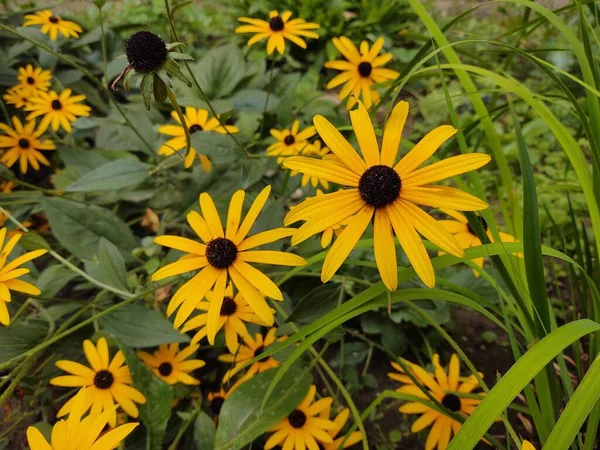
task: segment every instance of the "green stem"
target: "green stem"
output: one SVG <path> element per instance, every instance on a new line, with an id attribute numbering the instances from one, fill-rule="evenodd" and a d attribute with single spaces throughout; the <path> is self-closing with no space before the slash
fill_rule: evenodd
<path id="1" fill-rule="evenodd" d="M 194 404 L 194 408 L 191 412 L 189 418 L 183 421 L 179 428 L 176 436 L 171 444 L 168 448 L 168 450 L 177 450 L 179 443 L 186 431 L 197 415 L 199 411 L 198 405 Z"/>
<path id="2" fill-rule="evenodd" d="M 99 3 L 95 3 L 98 8 L 99 12 L 99 17 L 101 33 L 101 42 L 103 59 L 104 73 L 104 81 L 107 85 L 109 83 L 108 74 L 108 59 L 106 43 L 104 23 L 103 12 L 103 7 Z"/>

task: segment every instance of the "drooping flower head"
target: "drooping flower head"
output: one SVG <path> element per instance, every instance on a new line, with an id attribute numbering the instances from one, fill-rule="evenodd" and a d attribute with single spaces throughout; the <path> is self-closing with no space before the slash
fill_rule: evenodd
<path id="1" fill-rule="evenodd" d="M 237 27 L 235 33 L 253 33 L 255 35 L 248 40 L 248 47 L 267 38 L 267 52 L 270 56 L 276 49 L 282 55 L 285 50 L 285 38 L 304 49 L 307 47 L 306 43 L 302 37 L 309 38 L 318 39 L 318 34 L 313 31 L 308 31 L 320 28 L 319 24 L 307 22 L 303 19 L 298 18 L 290 20 L 292 13 L 291 11 L 285 11 L 280 15 L 278 11 L 274 10 L 269 12 L 269 21 L 246 17 L 239 17 L 238 21 L 248 24 Z"/>
<path id="2" fill-rule="evenodd" d="M 129 37 L 125 44 L 125 51 L 127 59 L 133 69 L 141 73 L 150 72 L 156 70 L 166 61 L 168 52 L 166 43 L 157 35 L 148 31 L 138 31 Z"/>
<path id="3" fill-rule="evenodd" d="M 39 91 L 47 92 L 51 84 L 52 74 L 50 70 L 44 70 L 38 67 L 34 68 L 30 63 L 24 67 L 18 68 L 18 72 L 17 79 L 19 83 L 15 88 L 20 88 L 23 94 L 27 96 L 33 96 Z"/>
<path id="4" fill-rule="evenodd" d="M 46 166 L 50 166 L 50 161 L 39 151 L 51 151 L 57 149 L 52 141 L 47 139 L 41 140 L 40 138 L 46 129 L 40 124 L 36 129 L 36 120 L 31 120 L 23 125 L 17 117 L 12 116 L 13 128 L 0 122 L 0 130 L 7 134 L 4 136 L 0 136 L 0 148 L 5 149 L 0 158 L 0 162 L 4 164 L 8 167 L 12 167 L 18 160 L 20 172 L 23 174 L 27 173 L 29 164 L 36 171 L 40 169 L 40 163 Z"/>
<path id="5" fill-rule="evenodd" d="M 267 149 L 267 154 L 271 156 L 280 156 L 277 160 L 279 164 L 283 161 L 285 157 L 297 155 L 303 150 L 307 148 L 310 144 L 307 140 L 316 134 L 316 130 L 314 126 L 310 126 L 301 131 L 299 130 L 300 124 L 299 120 L 294 120 L 290 129 L 285 129 L 279 130 L 271 128 L 270 133 L 277 141 L 269 146 Z"/>
<path id="6" fill-rule="evenodd" d="M 23 27 L 41 25 L 40 31 L 43 33 L 48 35 L 51 40 L 56 40 L 59 32 L 61 34 L 66 38 L 72 37 L 77 39 L 83 30 L 77 23 L 70 21 L 64 19 L 60 16 L 53 14 L 51 10 L 42 10 L 32 14 L 24 15 L 25 21 Z"/>
<path id="7" fill-rule="evenodd" d="M 469 211 L 484 209 L 488 205 L 478 198 L 457 189 L 445 186 L 436 186 L 432 183 L 479 168 L 491 160 L 486 154 L 468 154 L 451 157 L 418 169 L 444 142 L 457 132 L 452 126 L 441 126 L 430 132 L 408 153 L 396 163 L 402 130 L 408 114 L 408 104 L 402 101 L 396 105 L 385 127 L 381 151 L 368 113 L 364 105 L 359 100 L 358 108 L 350 112 L 353 128 L 362 153 L 362 157 L 330 122 L 322 116 L 315 116 L 314 123 L 320 136 L 336 157 L 321 159 L 296 156 L 284 160 L 284 166 L 308 175 L 315 176 L 346 187 L 336 192 L 310 198 L 293 208 L 286 216 L 284 223 L 288 225 L 301 220 L 305 221 L 292 238 L 293 245 L 340 223 L 348 224 L 332 246 L 324 261 L 321 278 L 324 283 L 331 278 L 343 263 L 374 218 L 374 254 L 382 281 L 389 290 L 397 289 L 397 263 L 394 237 L 395 233 L 408 259 L 423 282 L 432 288 L 435 284 L 434 270 L 419 233 L 446 252 L 462 257 L 464 252 L 452 234 L 417 205 L 423 205 L 438 208 L 451 208 Z"/>
<path id="8" fill-rule="evenodd" d="M 168 384 L 173 385 L 179 382 L 189 385 L 199 385 L 200 381 L 192 377 L 190 373 L 199 368 L 204 366 L 205 362 L 201 360 L 188 358 L 196 353 L 200 346 L 198 345 L 191 345 L 180 351 L 178 342 L 170 344 L 161 344 L 158 349 L 152 354 L 142 351 L 138 351 L 138 357 L 148 365 L 155 374 Z"/>
<path id="9" fill-rule="evenodd" d="M 55 132 L 61 127 L 69 134 L 72 130 L 71 123 L 75 121 L 79 117 L 86 117 L 90 115 L 91 107 L 81 103 L 86 99 L 86 95 L 72 95 L 72 89 L 65 89 L 60 94 L 54 91 L 45 92 L 39 91 L 37 95 L 29 100 L 29 104 L 25 106 L 26 111 L 30 111 L 27 117 L 28 121 L 41 116 L 40 129 L 44 131 L 50 126 Z"/>
<path id="10" fill-rule="evenodd" d="M 395 79 L 399 76 L 398 72 L 382 67 L 392 59 L 392 53 L 386 53 L 379 55 L 385 42 L 382 37 L 378 38 L 370 48 L 366 41 L 362 41 L 360 45 L 360 52 L 348 37 L 333 38 L 333 44 L 346 60 L 327 61 L 324 67 L 342 71 L 342 73 L 333 78 L 327 85 L 327 89 L 332 89 L 344 84 L 339 94 L 341 100 L 348 98 L 347 108 L 351 109 L 356 103 L 357 98 L 361 98 L 367 108 L 378 102 L 379 98 L 378 92 L 372 88 L 373 84 L 380 83 Z"/>
<path id="11" fill-rule="evenodd" d="M 265 231 L 252 236 L 248 234 L 266 202 L 270 192 L 270 186 L 266 186 L 257 196 L 243 221 L 241 219 L 245 193 L 242 189 L 238 191 L 231 197 L 225 231 L 213 200 L 208 193 L 201 193 L 199 202 L 202 215 L 194 210 L 187 215 L 187 222 L 202 242 L 177 236 L 160 236 L 155 239 L 156 244 L 174 248 L 187 254 L 178 260 L 160 269 L 151 276 L 153 281 L 201 269 L 193 278 L 180 287 L 169 303 L 167 310 L 168 316 L 179 308 L 175 320 L 175 327 L 179 328 L 191 314 L 199 302 L 212 288 L 213 292 L 209 307 L 207 319 L 207 334 L 210 345 L 214 345 L 214 339 L 217 332 L 220 314 L 229 278 L 260 319 L 271 326 L 274 322 L 273 315 L 264 297 L 282 301 L 284 296 L 274 282 L 249 263 L 258 263 L 291 266 L 299 266 L 307 263 L 303 258 L 286 252 L 267 250 L 251 250 L 259 246 L 270 243 L 291 235 L 293 230 L 282 228 Z"/>

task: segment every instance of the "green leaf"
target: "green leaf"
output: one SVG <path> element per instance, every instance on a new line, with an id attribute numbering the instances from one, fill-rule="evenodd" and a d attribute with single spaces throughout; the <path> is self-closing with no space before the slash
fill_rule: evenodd
<path id="1" fill-rule="evenodd" d="M 140 417 L 147 431 L 147 450 L 160 450 L 163 448 L 162 444 L 168 421 L 171 415 L 172 404 L 173 400 L 173 388 L 155 376 L 149 368 L 138 359 L 134 352 L 122 343 L 119 343 L 119 347 L 123 352 L 126 362 L 129 367 L 135 387 L 143 393 L 146 398 L 146 403 L 138 406 L 140 413 Z"/>
<path id="2" fill-rule="evenodd" d="M 239 148 L 231 137 L 225 134 L 221 134 L 213 131 L 207 131 L 205 132 L 195 133 L 191 135 L 191 140 L 192 146 L 198 153 L 206 155 L 216 165 L 225 165 L 230 164 L 236 161 L 245 159 L 246 155 L 241 152 Z"/>
<path id="3" fill-rule="evenodd" d="M 203 88 L 206 95 L 210 98 L 220 98 L 230 96 L 245 76 L 246 66 L 242 52 L 236 45 L 226 45 L 221 47 L 211 49 L 200 61 L 197 66 L 200 69 L 197 75 L 199 83 Z"/>
<path id="4" fill-rule="evenodd" d="M 95 205 L 81 203 L 58 197 L 43 197 L 40 203 L 47 216 L 55 237 L 60 242 L 62 246 L 81 259 L 88 260 L 95 254 L 100 240 L 103 237 L 113 243 L 123 253 L 128 256 L 137 243 L 128 226 L 116 216 L 113 212 Z"/>
<path id="5" fill-rule="evenodd" d="M 46 336 L 48 328 L 45 323 L 37 322 L 26 323 L 18 322 L 6 327 L 0 325 L 0 364 L 19 356 L 40 343 Z"/>
<path id="6" fill-rule="evenodd" d="M 149 177 L 149 171 L 153 167 L 134 159 L 119 159 L 107 163 L 87 173 L 66 188 L 66 192 L 79 192 L 102 191 L 102 190 L 113 191 L 120 189 L 139 185 Z"/>
<path id="7" fill-rule="evenodd" d="M 153 90 L 154 88 L 154 96 L 155 100 L 159 103 L 162 103 L 166 101 L 167 97 L 167 88 L 166 86 L 159 77 L 155 76 Z"/>
<path id="8" fill-rule="evenodd" d="M 124 259 L 117 247 L 105 238 L 104 237 L 100 239 L 97 255 L 100 273 L 102 274 L 100 281 L 104 282 L 127 292 L 130 290 L 127 281 L 127 273 Z"/>
<path id="9" fill-rule="evenodd" d="M 151 110 L 153 94 L 154 94 L 154 80 L 155 76 L 151 73 L 143 75 L 140 86 L 140 90 L 145 107 L 149 111 Z"/>
<path id="10" fill-rule="evenodd" d="M 339 283 L 330 283 L 319 286 L 311 291 L 304 297 L 300 301 L 288 318 L 285 322 L 309 323 L 319 318 L 330 311 L 335 308 L 339 301 L 343 286 Z"/>
<path id="11" fill-rule="evenodd" d="M 197 450 L 214 450 L 216 430 L 215 425 L 211 417 L 207 415 L 203 410 L 197 416 L 194 423 L 194 438 Z"/>
<path id="12" fill-rule="evenodd" d="M 23 234 L 18 243 L 25 249 L 30 251 L 34 250 L 43 249 L 50 250 L 50 246 L 46 240 L 41 236 L 33 232 L 30 232 Z"/>
<path id="13" fill-rule="evenodd" d="M 59 146 L 58 152 L 60 157 L 68 168 L 73 168 L 77 170 L 81 176 L 96 169 L 109 162 L 106 158 L 100 155 L 98 151 L 87 150 L 64 146 Z"/>
<path id="14" fill-rule="evenodd" d="M 240 189 L 247 189 L 259 181 L 262 177 L 266 169 L 266 159 L 245 159 L 240 162 L 241 170 L 241 174 Z"/>
<path id="15" fill-rule="evenodd" d="M 41 291 L 43 297 L 54 297 L 65 285 L 78 276 L 77 274 L 65 266 L 59 264 L 57 265 L 52 265 L 46 268 L 40 275 L 37 280 L 36 285 Z"/>
<path id="16" fill-rule="evenodd" d="M 153 347 L 161 344 L 181 342 L 189 342 L 189 338 L 187 334 L 183 334 L 176 330 L 171 322 L 160 312 L 141 305 L 127 305 L 114 312 L 100 318 L 99 322 L 102 329 L 112 334 L 119 339 L 122 343 L 131 347 L 140 348 Z"/>
<path id="17" fill-rule="evenodd" d="M 253 377 L 239 386 L 224 402 L 219 417 L 219 423 L 216 436 L 215 450 L 237 450 L 242 448 L 269 429 L 276 425 L 279 421 L 291 413 L 307 394 L 312 382 L 310 372 L 297 368 L 293 368 L 288 371 L 274 387 L 273 394 L 261 410 L 261 404 L 265 392 L 277 372 L 277 369 L 270 369 Z"/>

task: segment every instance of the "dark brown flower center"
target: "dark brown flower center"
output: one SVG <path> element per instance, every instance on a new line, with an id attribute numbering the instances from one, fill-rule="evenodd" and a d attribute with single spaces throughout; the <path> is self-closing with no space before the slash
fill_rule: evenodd
<path id="1" fill-rule="evenodd" d="M 106 370 L 98 371 L 94 377 L 94 385 L 99 389 L 104 389 L 102 390 L 109 389 L 113 385 L 114 381 L 114 377 L 110 371 Z"/>
<path id="2" fill-rule="evenodd" d="M 293 145 L 295 142 L 295 137 L 292 135 L 287 135 L 284 139 L 284 143 L 288 146 Z"/>
<path id="3" fill-rule="evenodd" d="M 192 134 L 193 134 L 199 131 L 203 131 L 203 129 L 201 125 L 197 124 L 193 124 L 193 125 L 189 127 L 189 133 Z"/>
<path id="4" fill-rule="evenodd" d="M 212 401 L 210 402 L 210 406 L 211 412 L 215 415 L 219 415 L 220 412 L 225 399 L 221 397 L 214 397 Z"/>
<path id="5" fill-rule="evenodd" d="M 257 357 L 261 356 L 264 350 L 264 346 L 260 346 L 256 348 L 254 352 L 254 357 Z"/>
<path id="6" fill-rule="evenodd" d="M 371 63 L 367 62 L 362 62 L 358 65 L 358 69 L 359 73 L 362 77 L 369 77 L 372 71 L 372 67 Z"/>
<path id="7" fill-rule="evenodd" d="M 460 411 L 461 407 L 461 402 L 459 397 L 453 394 L 446 394 L 442 400 L 442 405 L 449 410 L 453 412 L 455 412 Z"/>
<path id="8" fill-rule="evenodd" d="M 29 140 L 25 138 L 22 138 L 18 140 L 18 146 L 22 149 L 28 149 L 30 146 L 30 142 Z"/>
<path id="9" fill-rule="evenodd" d="M 376 208 L 385 206 L 393 202 L 399 197 L 402 185 L 400 177 L 394 169 L 385 165 L 376 165 L 368 168 L 362 175 L 359 181 L 358 189 L 362 199 L 368 204 Z"/>
<path id="10" fill-rule="evenodd" d="M 206 251 L 206 257 L 210 265 L 216 268 L 221 269 L 227 268 L 235 261 L 238 252 L 237 247 L 232 241 L 226 238 L 220 237 L 212 240 L 207 244 Z"/>
<path id="11" fill-rule="evenodd" d="M 52 109 L 57 111 L 62 109 L 62 105 L 60 101 L 61 100 L 56 99 L 54 100 L 52 100 L 51 105 Z"/>
<path id="12" fill-rule="evenodd" d="M 167 60 L 168 51 L 165 42 L 157 35 L 148 31 L 139 31 L 130 36 L 125 45 L 125 51 L 129 64 L 134 69 L 139 72 L 145 73 L 153 71 L 159 68 Z"/>
<path id="13" fill-rule="evenodd" d="M 173 369 L 173 367 L 171 363 L 167 362 L 164 362 L 159 365 L 158 370 L 161 376 L 167 377 L 168 376 L 172 373 Z"/>
<path id="14" fill-rule="evenodd" d="M 487 232 L 489 227 L 488 226 L 487 221 L 481 216 L 477 216 L 477 217 L 483 228 L 485 232 Z M 475 231 L 473 229 L 470 224 L 467 224 L 468 230 L 471 234 L 476 235 Z"/>
<path id="15" fill-rule="evenodd" d="M 272 18 L 271 18 L 269 22 L 269 26 L 271 30 L 275 32 L 282 31 L 284 27 L 284 23 L 281 17 L 280 16 L 276 16 Z"/>
<path id="16" fill-rule="evenodd" d="M 30 76 L 26 78 L 26 82 L 31 85 L 33 85 L 35 83 L 35 79 L 32 77 Z"/>
<path id="17" fill-rule="evenodd" d="M 220 315 L 223 316 L 229 316 L 233 315 L 236 311 L 237 307 L 237 305 L 234 299 L 230 297 L 224 297 L 223 302 L 221 306 Z"/>
<path id="18" fill-rule="evenodd" d="M 305 413 L 300 410 L 294 410 L 293 412 L 288 415 L 288 420 L 291 426 L 294 428 L 298 429 L 303 427 L 306 422 L 307 418 L 305 414 Z"/>
<path id="19" fill-rule="evenodd" d="M 60 20 L 59 17 L 52 15 L 49 19 L 48 18 L 49 22 L 54 23 L 52 24 L 57 24 L 59 21 Z"/>

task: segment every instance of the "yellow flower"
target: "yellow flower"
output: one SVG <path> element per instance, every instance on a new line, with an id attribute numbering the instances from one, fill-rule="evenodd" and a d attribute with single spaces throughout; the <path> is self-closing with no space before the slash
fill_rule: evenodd
<path id="1" fill-rule="evenodd" d="M 527 441 L 523 441 L 522 445 L 521 450 L 536 450 L 534 446 L 529 442 Z"/>
<path id="2" fill-rule="evenodd" d="M 284 11 L 280 16 L 278 11 L 274 10 L 269 13 L 270 20 L 268 22 L 263 20 L 245 17 L 238 18 L 239 21 L 251 25 L 243 25 L 236 28 L 235 33 L 256 33 L 253 37 L 248 40 L 248 47 L 267 38 L 267 52 L 270 56 L 276 48 L 281 55 L 285 50 L 285 38 L 304 49 L 306 48 L 306 42 L 299 36 L 318 39 L 318 34 L 307 30 L 319 29 L 319 24 L 307 22 L 303 19 L 298 18 L 290 20 L 292 13 L 291 11 Z"/>
<path id="3" fill-rule="evenodd" d="M 224 327 L 226 344 L 228 349 L 231 353 L 235 353 L 238 347 L 238 335 L 242 337 L 246 336 L 248 332 L 244 323 L 253 323 L 264 326 L 271 325 L 261 320 L 239 292 L 234 297 L 232 284 L 230 282 L 225 291 L 217 326 L 217 332 Z M 213 292 L 209 291 L 206 295 L 206 299 L 202 299 L 195 308 L 204 312 L 193 317 L 185 322 L 181 330 L 182 334 L 197 328 L 200 328 L 192 339 L 191 343 L 194 344 L 201 341 L 207 334 L 207 329 L 208 311 L 212 300 Z M 274 314 L 275 310 L 270 310 Z"/>
<path id="4" fill-rule="evenodd" d="M 160 236 L 154 239 L 157 244 L 173 248 L 188 253 L 177 261 L 162 268 L 152 275 L 152 280 L 156 281 L 191 271 L 202 270 L 180 288 L 171 299 L 167 309 L 169 316 L 179 307 L 174 323 L 178 329 L 194 310 L 198 302 L 213 288 L 207 319 L 207 336 L 210 344 L 214 346 L 214 339 L 218 329 L 220 313 L 229 276 L 238 290 L 259 318 L 271 326 L 274 321 L 272 312 L 263 296 L 282 301 L 284 297 L 278 287 L 264 274 L 248 263 L 257 263 L 290 266 L 300 266 L 307 263 L 303 258 L 286 252 L 266 250 L 250 250 L 259 246 L 270 243 L 291 235 L 294 230 L 279 228 L 262 232 L 250 237 L 247 236 L 266 202 L 270 192 L 270 186 L 266 186 L 257 196 L 243 221 L 241 219 L 245 194 L 244 190 L 239 190 L 231 197 L 225 231 L 212 198 L 207 192 L 200 195 L 200 206 L 202 215 L 195 211 L 190 212 L 187 216 L 188 223 L 204 244 L 194 240 L 176 236 Z"/>
<path id="5" fill-rule="evenodd" d="M 79 103 L 86 99 L 85 95 L 77 95 L 71 96 L 71 89 L 66 89 L 59 94 L 55 91 L 43 92 L 38 92 L 37 96 L 30 99 L 29 104 L 25 106 L 26 111 L 31 111 L 27 117 L 28 121 L 39 116 L 43 116 L 42 120 L 40 124 L 40 129 L 46 130 L 50 125 L 55 132 L 61 127 L 67 132 L 71 133 L 71 123 L 78 119 L 76 117 L 85 117 L 89 116 L 91 109 L 89 106 Z"/>
<path id="6" fill-rule="evenodd" d="M 207 110 L 191 107 L 185 107 L 185 121 L 190 135 L 200 131 L 215 131 L 221 134 L 240 132 L 238 128 L 234 126 L 221 126 L 216 118 L 208 118 L 209 114 Z M 166 141 L 160 148 L 158 152 L 161 155 L 171 155 L 185 148 L 186 144 L 185 132 L 183 127 L 176 112 L 174 110 L 170 115 L 177 121 L 178 125 L 169 124 L 162 126 L 158 129 L 159 133 L 174 137 Z M 184 167 L 188 169 L 192 165 L 197 153 L 193 146 L 185 158 Z M 212 165 L 208 158 L 200 153 L 199 158 L 204 169 L 207 172 L 211 170 Z"/>
<path id="7" fill-rule="evenodd" d="M 36 296 L 42 292 L 39 289 L 30 283 L 17 279 L 31 271 L 26 268 L 18 268 L 23 264 L 47 253 L 47 250 L 41 249 L 26 253 L 16 258 L 9 262 L 8 258 L 23 234 L 15 234 L 9 238 L 5 246 L 5 240 L 7 236 L 7 228 L 0 228 L 0 324 L 8 326 L 10 322 L 10 318 L 6 303 L 11 302 L 11 291 L 19 292 Z"/>
<path id="8" fill-rule="evenodd" d="M 120 349 L 111 361 L 107 341 L 103 336 L 97 342 L 96 346 L 89 340 L 83 341 L 83 349 L 90 367 L 74 361 L 60 360 L 56 362 L 56 366 L 70 375 L 60 376 L 50 379 L 50 385 L 66 387 L 88 387 L 83 411 L 87 411 L 91 406 L 91 414 L 99 414 L 103 411 L 111 410 L 108 420 L 111 427 L 116 426 L 116 408 L 112 408 L 115 403 L 131 417 L 138 418 L 139 412 L 135 403 L 142 404 L 146 403 L 146 399 L 143 394 L 133 387 L 129 367 L 125 364 L 125 357 Z M 72 411 L 77 397 L 72 397 L 59 411 L 56 417 L 63 417 Z"/>
<path id="9" fill-rule="evenodd" d="M 34 69 L 32 65 L 29 64 L 24 67 L 18 68 L 18 72 L 17 79 L 20 83 L 16 86 L 22 89 L 25 95 L 29 96 L 36 95 L 38 91 L 48 91 L 51 84 L 52 74 L 50 70 L 44 70 L 38 67 Z"/>
<path id="10" fill-rule="evenodd" d="M 7 104 L 14 105 L 16 109 L 20 109 L 24 107 L 28 104 L 30 96 L 26 93 L 20 85 L 17 85 L 7 90 L 3 97 Z"/>
<path id="11" fill-rule="evenodd" d="M 28 26 L 41 25 L 40 31 L 45 34 L 48 34 L 51 40 L 56 40 L 59 32 L 66 38 L 72 37 L 77 38 L 82 31 L 82 28 L 74 22 L 63 19 L 59 16 L 54 15 L 51 10 L 44 10 L 31 14 L 25 15 L 25 21 L 23 26 Z"/>
<path id="12" fill-rule="evenodd" d="M 364 105 L 359 100 L 358 108 L 350 112 L 353 128 L 362 153 L 362 157 L 327 119 L 319 115 L 314 118 L 314 123 L 321 137 L 334 154 L 336 158 L 317 159 L 300 156 L 288 157 L 284 162 L 285 167 L 347 187 L 336 192 L 307 199 L 288 213 L 284 222 L 286 226 L 301 220 L 305 221 L 292 238 L 292 244 L 296 245 L 315 234 L 347 221 L 347 226 L 332 246 L 323 264 L 321 278 L 324 283 L 332 278 L 356 244 L 374 217 L 374 250 L 376 263 L 383 282 L 390 291 L 397 288 L 397 264 L 394 234 L 396 235 L 408 259 L 423 282 L 431 288 L 436 284 L 434 270 L 419 233 L 446 252 L 461 257 L 465 254 L 453 235 L 417 205 L 424 205 L 436 208 L 444 207 L 471 211 L 487 208 L 487 203 L 455 188 L 431 185 L 435 182 L 479 168 L 491 159 L 487 154 L 468 154 L 452 157 L 418 169 L 445 141 L 457 132 L 452 126 L 441 126 L 430 132 L 396 164 L 396 159 L 402 131 L 408 112 L 408 103 L 402 101 L 396 105 L 385 127 L 381 151 L 368 113 Z"/>
<path id="13" fill-rule="evenodd" d="M 344 408 L 333 420 L 335 427 L 327 431 L 334 441 L 327 444 L 321 443 L 323 450 L 337 450 L 341 448 L 348 448 L 361 441 L 362 437 L 360 432 L 353 432 L 346 440 L 344 435 L 337 438 L 336 437 L 341 431 L 345 425 L 349 417 L 350 411 L 348 408 Z M 326 408 L 320 414 L 320 418 L 330 419 L 331 407 Z M 342 447 L 342 442 L 344 442 Z"/>
<path id="14" fill-rule="evenodd" d="M 207 398 L 210 403 L 209 407 L 211 412 L 215 417 L 219 415 L 223 404 L 226 399 L 232 391 L 226 392 L 221 385 L 219 392 L 208 392 Z"/>
<path id="15" fill-rule="evenodd" d="M 322 411 L 330 409 L 333 401 L 332 397 L 326 397 L 319 400 L 315 401 L 316 389 L 316 385 L 311 385 L 308 394 L 300 404 L 285 418 L 278 424 L 269 431 L 275 431 L 265 444 L 264 449 L 268 450 L 283 443 L 282 448 L 285 450 L 319 450 L 319 444 L 333 444 L 333 436 L 329 433 L 337 427 L 332 421 L 319 416 Z"/>
<path id="16" fill-rule="evenodd" d="M 68 419 L 57 421 L 52 430 L 50 444 L 44 437 L 40 431 L 33 426 L 28 427 L 27 432 L 28 443 L 31 450 L 113 450 L 140 424 L 134 423 L 125 424 L 100 435 L 108 422 L 110 415 L 114 413 L 116 406 L 112 406 L 100 414 L 91 414 L 82 419 L 83 414 L 87 411 L 85 405 L 89 399 L 89 390 L 82 388 L 75 396 L 73 400 L 73 407 Z"/>
<path id="17" fill-rule="evenodd" d="M 238 350 L 234 353 L 219 356 L 219 360 L 223 362 L 236 364 L 223 376 L 223 383 L 225 383 L 241 370 L 242 365 L 254 358 L 261 355 L 265 348 L 277 341 L 284 341 L 288 336 L 275 337 L 277 329 L 272 327 L 264 337 L 259 333 L 256 334 L 254 339 L 248 334 L 243 337 L 244 344 L 240 345 Z M 240 380 L 246 381 L 256 374 L 280 366 L 280 362 L 270 356 L 267 358 L 256 362 L 251 365 Z"/>
<path id="18" fill-rule="evenodd" d="M 57 149 L 51 140 L 39 140 L 45 129 L 41 124 L 36 128 L 36 121 L 32 120 L 23 125 L 17 117 L 12 116 L 13 128 L 0 122 L 0 130 L 4 132 L 8 136 L 0 136 L 0 148 L 5 148 L 4 152 L 0 158 L 0 162 L 11 168 L 18 160 L 21 174 L 27 173 L 28 164 L 36 171 L 40 169 L 40 163 L 46 166 L 50 166 L 50 162 L 39 150 L 48 151 Z"/>
<path id="19" fill-rule="evenodd" d="M 7 180 L 0 182 L 0 192 L 3 193 L 11 193 L 13 190 L 17 185 L 15 182 Z"/>
<path id="20" fill-rule="evenodd" d="M 415 377 L 443 407 L 452 412 L 457 413 L 465 417 L 471 415 L 483 398 L 470 398 L 460 397 L 454 393 L 470 394 L 474 389 L 480 386 L 474 374 L 464 379 L 460 377 L 460 361 L 456 354 L 452 355 L 448 369 L 444 369 L 439 362 L 439 355 L 435 354 L 432 360 L 434 368 L 434 373 L 430 373 L 415 364 L 409 365 L 411 371 Z M 431 429 L 425 444 L 425 450 L 432 450 L 437 446 L 437 450 L 445 450 L 453 434 L 457 433 L 461 427 L 461 423 L 441 413 L 429 406 L 419 402 L 410 402 L 400 406 L 399 411 L 404 414 L 422 414 L 414 423 L 411 429 L 412 433 L 418 433 L 431 425 Z M 396 392 L 412 395 L 427 400 L 427 395 L 405 375 L 388 374 L 390 378 L 406 383 L 401 387 Z"/>
<path id="21" fill-rule="evenodd" d="M 359 51 L 349 38 L 343 36 L 333 39 L 333 44 L 347 60 L 327 61 L 324 67 L 342 71 L 342 73 L 333 78 L 327 85 L 327 89 L 332 89 L 340 85 L 345 84 L 338 97 L 343 100 L 348 96 L 347 109 L 352 108 L 360 96 L 368 109 L 379 100 L 379 94 L 372 88 L 373 84 L 395 79 L 399 76 L 398 72 L 382 67 L 392 59 L 392 53 L 386 53 L 379 55 L 385 40 L 381 37 L 376 40 L 372 47 L 365 41 L 361 42 Z"/>
<path id="22" fill-rule="evenodd" d="M 310 144 L 307 140 L 317 132 L 314 126 L 310 126 L 299 132 L 300 120 L 295 120 L 290 129 L 276 130 L 278 129 L 271 129 L 270 133 L 277 141 L 269 146 L 267 149 L 267 154 L 271 156 L 291 156 L 300 154 L 301 151 L 306 149 Z M 278 158 L 276 162 L 280 163 L 285 159 L 283 158 Z"/>
<path id="23" fill-rule="evenodd" d="M 201 382 L 189 375 L 189 373 L 205 365 L 204 361 L 195 359 L 187 360 L 188 357 L 196 353 L 200 346 L 198 345 L 191 345 L 179 352 L 179 343 L 172 343 L 171 345 L 163 344 L 152 354 L 142 351 L 137 352 L 138 357 L 150 367 L 155 374 L 168 384 L 173 385 L 179 382 L 189 385 L 197 385 Z"/>
<path id="24" fill-rule="evenodd" d="M 307 156 L 323 157 L 330 152 L 329 148 L 322 146 L 321 140 L 316 140 L 309 144 L 304 146 L 299 153 L 300 155 Z M 303 174 L 301 182 L 301 186 L 304 187 L 310 183 L 316 189 L 320 184 L 324 189 L 329 189 L 329 183 L 328 181 L 315 176 L 311 176 L 307 174 Z M 299 174 L 299 171 L 292 171 L 290 176 L 295 176 Z M 314 127 L 311 127 L 315 133 Z"/>

